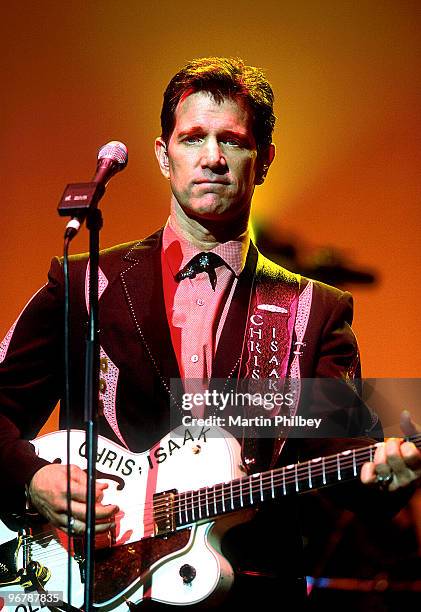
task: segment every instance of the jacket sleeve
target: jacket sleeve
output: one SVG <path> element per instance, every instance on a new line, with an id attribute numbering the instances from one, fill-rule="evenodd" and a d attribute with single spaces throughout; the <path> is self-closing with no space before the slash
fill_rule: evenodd
<path id="1" fill-rule="evenodd" d="M 328 426 L 327 431 L 329 435 L 325 438 L 306 440 L 300 450 L 300 460 L 337 453 L 349 448 L 359 448 L 383 440 L 383 431 L 379 418 L 363 400 L 360 360 L 358 343 L 351 327 L 353 316 L 353 303 L 351 293 L 337 294 L 336 304 L 332 307 L 321 330 L 315 355 L 314 368 L 314 378 L 323 385 L 326 378 L 338 379 L 339 385 L 332 379 L 323 389 L 324 403 L 322 413 L 327 409 L 327 417 L 333 423 L 333 427 Z M 413 492 L 412 486 L 392 493 L 362 484 L 359 480 L 323 489 L 323 493 L 339 505 L 344 506 L 368 518 L 378 519 L 392 516 L 408 501 Z M 336 437 L 335 430 L 339 433 Z"/>
<path id="2" fill-rule="evenodd" d="M 359 353 L 357 341 L 351 326 L 353 318 L 353 300 L 352 295 L 348 292 L 344 292 L 339 297 L 323 325 L 319 341 L 314 376 L 317 377 L 326 377 L 347 379 L 361 376 Z"/>
<path id="3" fill-rule="evenodd" d="M 48 277 L 48 283 L 32 297 L 0 345 L 0 481 L 3 491 L 9 491 L 6 502 L 13 499 L 14 495 L 20 496 L 24 488 L 23 485 L 28 484 L 36 471 L 48 463 L 36 455 L 29 440 L 36 436 L 59 400 L 62 384 L 61 380 L 63 311 L 63 295 L 62 268 L 58 259 L 53 258 Z"/>
<path id="4" fill-rule="evenodd" d="M 315 436 L 322 434 L 330 438 L 338 437 L 353 438 L 361 436 L 382 439 L 383 433 L 377 417 L 362 400 L 361 370 L 358 344 L 351 326 L 353 314 L 353 301 L 350 293 L 340 291 L 322 284 L 315 284 L 314 293 L 309 322 L 305 338 L 304 352 L 308 352 L 307 363 L 303 385 L 303 394 L 300 411 L 310 413 L 310 417 L 321 418 L 321 425 Z"/>

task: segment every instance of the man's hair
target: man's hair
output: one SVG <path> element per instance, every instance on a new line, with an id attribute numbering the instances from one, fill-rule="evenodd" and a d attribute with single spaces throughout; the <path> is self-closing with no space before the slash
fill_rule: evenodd
<path id="1" fill-rule="evenodd" d="M 178 104 L 184 95 L 200 91 L 209 92 L 217 103 L 221 103 L 224 99 L 229 98 L 241 97 L 247 102 L 252 112 L 253 132 L 258 148 L 266 147 L 271 143 L 275 119 L 273 108 L 274 95 L 271 86 L 261 70 L 255 67 L 245 65 L 241 59 L 231 58 L 209 57 L 192 60 L 173 77 L 165 90 L 161 115 L 162 138 L 167 144 L 175 126 L 175 112 Z"/>

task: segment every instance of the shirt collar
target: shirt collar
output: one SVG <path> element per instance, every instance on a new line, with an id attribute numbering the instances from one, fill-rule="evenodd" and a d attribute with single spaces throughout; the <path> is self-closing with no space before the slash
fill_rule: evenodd
<path id="1" fill-rule="evenodd" d="M 184 238 L 175 226 L 174 221 L 169 217 L 165 226 L 163 234 L 163 250 L 169 266 L 174 276 L 184 266 L 197 254 L 203 251 Z M 245 265 L 250 241 L 249 231 L 247 230 L 242 234 L 233 240 L 219 244 L 210 251 L 220 256 L 226 264 L 233 272 L 237 277 L 241 273 Z"/>

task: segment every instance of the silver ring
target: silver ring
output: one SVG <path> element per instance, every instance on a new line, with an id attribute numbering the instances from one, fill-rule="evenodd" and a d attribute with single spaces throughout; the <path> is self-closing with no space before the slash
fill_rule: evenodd
<path id="1" fill-rule="evenodd" d="M 389 485 L 393 480 L 393 473 L 388 473 L 390 474 L 386 475 L 377 474 L 376 483 L 377 484 L 378 484 L 380 488 L 387 488 Z"/>
<path id="2" fill-rule="evenodd" d="M 75 518 L 72 516 L 71 516 L 68 522 L 68 524 L 71 530 L 73 530 L 75 522 Z"/>

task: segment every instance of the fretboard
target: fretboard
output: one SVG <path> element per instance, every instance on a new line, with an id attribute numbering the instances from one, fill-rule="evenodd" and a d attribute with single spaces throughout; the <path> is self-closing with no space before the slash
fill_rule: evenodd
<path id="1" fill-rule="evenodd" d="M 294 495 L 357 478 L 364 463 L 373 460 L 377 444 L 346 450 L 340 453 L 318 458 L 255 474 L 212 486 L 175 494 L 172 505 L 173 523 L 177 528 L 197 522 L 223 515 L 227 513 L 249 508 L 261 503 L 290 495 Z M 407 439 L 415 443 L 417 447 L 421 448 L 421 435 L 417 435 Z"/>

